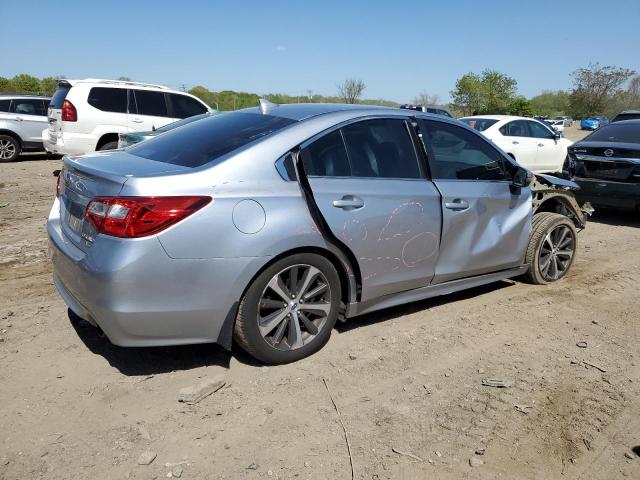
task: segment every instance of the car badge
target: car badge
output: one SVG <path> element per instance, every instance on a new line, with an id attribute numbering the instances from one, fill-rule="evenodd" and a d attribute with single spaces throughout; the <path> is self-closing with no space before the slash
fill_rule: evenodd
<path id="1" fill-rule="evenodd" d="M 608 157 L 611 157 L 614 153 L 615 152 L 611 149 L 607 149 L 604 151 L 604 155 Z"/>

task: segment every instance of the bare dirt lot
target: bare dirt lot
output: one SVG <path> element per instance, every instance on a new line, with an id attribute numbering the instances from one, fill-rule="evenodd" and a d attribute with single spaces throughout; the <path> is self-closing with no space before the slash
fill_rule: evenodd
<path id="1" fill-rule="evenodd" d="M 250 479 L 254 478 L 351 479 L 350 460 L 340 419 L 348 434 L 356 479 L 463 479 L 467 478 L 582 479 L 640 478 L 640 296 L 640 215 L 598 212 L 579 237 L 578 255 L 572 273 L 555 285 L 538 287 L 510 281 L 364 316 L 338 326 L 327 346 L 316 355 L 288 366 L 264 367 L 237 350 L 230 354 L 212 345 L 173 348 L 125 349 L 112 346 L 95 328 L 69 321 L 67 310 L 52 286 L 45 225 L 56 184 L 51 172 L 60 166 L 60 161 L 31 156 L 17 163 L 0 165 L 0 216 L 0 479 L 114 479 L 123 478 Z M 195 405 L 177 402 L 180 389 L 222 374 L 228 385 Z M 495 388 L 481 384 L 487 377 L 513 381 L 509 388 Z M 139 456 L 147 450 L 157 455 L 150 465 L 138 465 Z M 342 416 L 336 414 L 324 378 Z M 581 132 L 567 132 L 570 139 Z"/>

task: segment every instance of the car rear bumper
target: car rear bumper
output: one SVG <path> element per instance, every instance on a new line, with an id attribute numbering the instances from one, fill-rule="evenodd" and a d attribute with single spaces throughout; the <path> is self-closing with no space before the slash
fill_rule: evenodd
<path id="1" fill-rule="evenodd" d="M 615 182 L 607 180 L 576 178 L 573 180 L 580 186 L 580 190 L 576 192 L 576 197 L 581 201 L 587 201 L 596 206 L 602 206 L 629 209 L 635 210 L 640 207 L 640 183 Z"/>
<path id="2" fill-rule="evenodd" d="M 47 225 L 55 286 L 68 307 L 80 317 L 101 328 L 112 343 L 121 346 L 155 346 L 218 342 L 227 345 L 227 341 L 220 342 L 221 332 L 232 325 L 236 305 L 245 287 L 258 269 L 268 261 L 268 257 L 252 257 L 201 259 L 173 259 L 168 256 L 156 237 L 128 240 L 100 235 L 86 252 L 75 246 L 62 232 L 59 215 L 59 204 L 56 199 Z"/>
<path id="3" fill-rule="evenodd" d="M 42 131 L 42 141 L 45 150 L 51 153 L 66 155 L 76 155 L 88 153 L 94 151 L 98 140 L 95 135 L 89 134 L 81 134 L 66 132 L 60 132 L 56 134 L 51 134 L 49 128 Z"/>

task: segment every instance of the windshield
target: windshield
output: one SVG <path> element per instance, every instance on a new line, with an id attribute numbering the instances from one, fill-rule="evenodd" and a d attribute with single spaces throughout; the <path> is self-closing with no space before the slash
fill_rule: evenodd
<path id="1" fill-rule="evenodd" d="M 465 123 L 474 129 L 481 132 L 484 131 L 493 125 L 498 122 L 498 120 L 482 118 L 464 118 L 460 120 Z"/>
<path id="2" fill-rule="evenodd" d="M 127 149 L 128 153 L 156 161 L 194 168 L 207 164 L 228 153 L 252 142 L 265 137 L 295 122 L 291 119 L 262 114 L 238 112 L 229 112 L 213 116 L 170 131 Z"/>
<path id="3" fill-rule="evenodd" d="M 606 125 L 595 131 L 584 139 L 586 141 L 614 142 L 621 143 L 640 143 L 640 123 L 626 124 L 617 123 Z"/>

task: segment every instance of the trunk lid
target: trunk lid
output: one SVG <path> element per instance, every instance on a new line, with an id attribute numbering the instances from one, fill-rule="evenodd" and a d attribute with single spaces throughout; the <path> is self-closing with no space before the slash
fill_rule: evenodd
<path id="1" fill-rule="evenodd" d="M 86 207 L 92 198 L 98 196 L 118 196 L 127 180 L 134 176 L 152 176 L 167 173 L 185 171 L 187 168 L 149 160 L 119 151 L 96 154 L 89 156 L 65 157 L 60 180 L 60 215 L 63 232 L 68 239 L 84 252 L 88 249 L 95 239 L 96 230 L 93 224 L 85 218 Z"/>
<path id="2" fill-rule="evenodd" d="M 575 176 L 581 178 L 589 178 L 625 182 L 640 182 L 640 144 L 609 142 L 581 142 L 570 148 L 576 163 Z"/>

